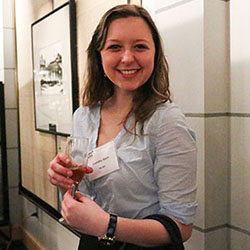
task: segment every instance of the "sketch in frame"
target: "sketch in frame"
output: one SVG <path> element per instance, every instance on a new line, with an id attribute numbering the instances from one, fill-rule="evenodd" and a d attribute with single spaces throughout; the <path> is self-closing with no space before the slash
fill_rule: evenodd
<path id="1" fill-rule="evenodd" d="M 44 132 L 66 135 L 71 134 L 72 120 L 72 114 L 74 110 L 72 96 L 74 91 L 78 91 L 78 84 L 72 68 L 72 36 L 76 36 L 72 32 L 70 20 L 73 17 L 70 14 L 70 4 L 68 2 L 32 24 L 33 68 L 34 91 L 35 107 L 35 116 L 36 130 Z M 76 64 L 76 56 L 74 60 Z"/>
<path id="2" fill-rule="evenodd" d="M 63 77 L 63 64 L 62 53 L 60 43 L 59 44 L 55 44 L 55 46 L 51 46 L 44 50 L 41 50 L 40 55 L 40 60 L 38 76 L 40 80 L 41 95 L 63 95 L 64 90 Z"/>

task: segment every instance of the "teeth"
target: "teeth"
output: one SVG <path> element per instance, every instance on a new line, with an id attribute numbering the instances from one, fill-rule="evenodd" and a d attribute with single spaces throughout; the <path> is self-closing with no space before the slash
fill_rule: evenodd
<path id="1" fill-rule="evenodd" d="M 137 70 L 128 70 L 124 71 L 126 70 L 121 70 L 122 75 L 123 74 L 130 75 L 128 74 L 133 74 L 137 72 Z"/>

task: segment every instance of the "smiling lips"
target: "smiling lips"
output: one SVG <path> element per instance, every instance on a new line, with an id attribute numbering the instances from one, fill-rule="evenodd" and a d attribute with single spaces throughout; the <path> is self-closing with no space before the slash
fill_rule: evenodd
<path id="1" fill-rule="evenodd" d="M 124 75 L 128 76 L 132 76 L 133 75 L 139 71 L 139 69 L 135 69 L 131 70 L 117 70 Z"/>

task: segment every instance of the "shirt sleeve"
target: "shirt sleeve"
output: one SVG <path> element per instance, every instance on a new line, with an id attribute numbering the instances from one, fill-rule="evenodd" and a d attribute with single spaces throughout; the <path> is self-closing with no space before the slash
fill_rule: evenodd
<path id="1" fill-rule="evenodd" d="M 86 113 L 85 109 L 83 107 L 79 107 L 74 113 L 73 115 L 72 132 L 72 136 L 83 136 L 79 133 L 81 133 L 83 124 L 82 122 L 85 116 L 86 116 L 85 112 Z"/>
<path id="2" fill-rule="evenodd" d="M 158 193 L 160 205 L 160 209 L 159 213 L 169 216 L 184 224 L 190 224 L 194 222 L 194 218 L 197 206 L 196 197 L 196 178 L 197 152 L 194 132 L 186 123 L 184 116 L 178 108 L 173 108 L 163 113 L 159 118 L 160 122 L 157 129 L 155 138 L 156 154 L 154 164 L 154 173 L 158 186 Z"/>

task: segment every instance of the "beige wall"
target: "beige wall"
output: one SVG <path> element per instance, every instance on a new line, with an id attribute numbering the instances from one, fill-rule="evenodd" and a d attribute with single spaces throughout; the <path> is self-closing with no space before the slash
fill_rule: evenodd
<path id="1" fill-rule="evenodd" d="M 47 170 L 50 160 L 54 157 L 56 148 L 54 136 L 49 134 L 41 133 L 34 130 L 34 111 L 33 88 L 32 61 L 31 38 L 31 25 L 33 22 L 49 12 L 52 8 L 51 1 L 45 0 L 37 1 L 25 0 L 23 1 L 16 1 L 16 28 L 17 50 L 17 72 L 19 96 L 19 108 L 20 130 L 20 141 L 22 176 L 22 186 L 29 190 L 42 199 L 46 201 L 55 208 L 57 207 L 57 192 L 56 188 L 49 184 L 47 176 Z"/>
<path id="2" fill-rule="evenodd" d="M 250 18 L 249 14 L 250 4 L 250 0 L 241 0 L 233 1 L 230 1 L 230 9 L 231 41 L 230 45 L 231 53 L 231 59 L 230 63 L 231 73 L 231 110 L 232 114 L 231 119 L 231 160 L 230 213 L 230 227 L 231 250 L 250 250 L 250 156 L 250 83 L 250 35 L 249 28 Z"/>
<path id="3" fill-rule="evenodd" d="M 250 250 L 250 171 L 250 142 L 250 103 L 249 99 L 250 87 L 249 81 L 250 77 L 250 38 L 249 27 L 250 19 L 249 14 L 250 4 L 249 0 L 213 0 L 166 1 L 162 0 L 155 1 L 143 0 L 144 4 L 150 9 L 162 33 L 165 44 L 166 55 L 169 61 L 172 90 L 176 102 L 180 104 L 185 112 L 190 123 L 196 131 L 198 150 L 198 183 L 199 187 L 198 194 L 199 207 L 195 225 L 195 229 L 192 238 L 186 244 L 186 250 Z"/>
<path id="4" fill-rule="evenodd" d="M 185 1 L 143 0 L 143 4 L 150 10 L 159 28 L 163 38 L 166 56 L 170 66 L 170 83 L 175 102 L 179 104 L 185 113 L 189 123 L 196 130 L 198 153 L 198 192 L 197 197 L 199 204 L 193 236 L 185 245 L 187 250 L 229 250 L 227 225 L 229 216 L 229 152 L 229 137 L 230 133 L 229 116 L 229 97 L 230 93 L 229 80 L 229 2 L 218 0 L 193 0 Z"/>

